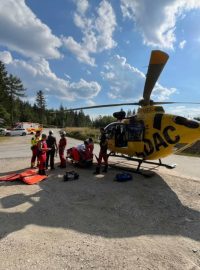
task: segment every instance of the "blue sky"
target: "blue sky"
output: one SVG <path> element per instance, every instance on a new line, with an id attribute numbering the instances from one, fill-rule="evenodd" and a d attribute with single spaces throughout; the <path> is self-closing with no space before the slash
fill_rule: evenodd
<path id="1" fill-rule="evenodd" d="M 157 101 L 200 101 L 199 91 L 200 79 L 200 0 L 194 0 L 109 0 L 44 0 L 40 1 L 32 0 L 0 0 L 0 60 L 4 62 L 9 72 L 20 77 L 27 90 L 27 100 L 33 104 L 35 100 L 35 95 L 38 90 L 43 90 L 45 94 L 48 108 L 58 108 L 61 104 L 65 107 L 69 108 L 99 104 L 138 101 L 142 96 L 145 79 L 151 50 L 158 49 L 167 52 L 170 57 L 152 94 L 152 100 Z M 168 112 L 192 117 L 200 115 L 200 106 L 173 105 L 164 107 Z M 117 108 L 105 109 L 86 111 L 94 116 L 100 114 L 111 114 Z M 124 107 L 125 111 L 132 107 Z"/>

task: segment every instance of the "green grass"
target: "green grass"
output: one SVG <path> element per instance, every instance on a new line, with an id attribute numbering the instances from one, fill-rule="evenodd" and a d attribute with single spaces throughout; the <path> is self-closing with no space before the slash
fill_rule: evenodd
<path id="1" fill-rule="evenodd" d="M 179 152 L 181 153 L 176 153 L 176 155 L 190 156 L 193 157 L 200 157 L 200 153 L 196 153 L 184 152 Z"/>
<path id="2" fill-rule="evenodd" d="M 100 133 L 99 129 L 92 128 L 86 127 L 67 127 L 69 128 L 65 128 L 65 130 L 67 134 L 67 136 L 71 137 L 76 139 L 83 140 L 83 141 L 88 138 L 91 137 L 95 143 L 99 141 L 98 140 Z"/>

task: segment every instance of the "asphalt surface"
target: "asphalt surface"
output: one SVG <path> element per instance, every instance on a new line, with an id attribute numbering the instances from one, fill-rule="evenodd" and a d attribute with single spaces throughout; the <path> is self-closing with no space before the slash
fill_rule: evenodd
<path id="1" fill-rule="evenodd" d="M 194 157 L 178 155 L 172 155 L 168 157 L 163 159 L 162 158 L 162 162 L 168 164 L 177 164 L 176 168 L 171 170 L 163 167 L 158 168 L 157 166 L 144 164 L 141 168 L 146 169 L 150 168 L 150 169 L 162 171 L 166 172 L 169 174 L 173 174 L 178 175 L 184 177 L 190 177 L 200 179 L 200 166 L 199 168 L 200 161 L 200 157 Z M 31 153 L 32 153 L 30 149 L 31 145 L 30 140 L 31 142 L 32 135 L 28 135 L 26 136 L 18 136 L 6 137 L 4 141 L 0 141 L 0 159 L 21 158 L 27 158 L 28 163 L 31 157 Z M 137 162 L 124 161 L 124 159 L 117 158 L 110 158 L 115 164 L 115 159 L 119 164 L 123 164 L 134 167 L 137 166 Z M 67 138 L 67 148 L 75 146 L 84 142 L 71 138 Z M 57 143 L 59 141 L 60 137 L 58 129 L 53 129 L 54 135 L 57 139 Z M 98 154 L 99 146 L 95 143 L 94 153 Z M 48 135 L 49 129 L 45 129 L 42 131 Z M 57 163 L 59 161 L 58 156 L 56 159 Z"/>

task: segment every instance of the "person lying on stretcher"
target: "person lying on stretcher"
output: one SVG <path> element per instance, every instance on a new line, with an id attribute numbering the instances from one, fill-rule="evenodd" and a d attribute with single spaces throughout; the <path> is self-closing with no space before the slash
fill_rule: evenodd
<path id="1" fill-rule="evenodd" d="M 91 138 L 88 139 L 84 141 L 84 143 L 79 145 L 75 147 L 73 147 L 67 150 L 67 157 L 71 158 L 74 161 L 78 163 L 78 162 L 83 161 L 93 160 L 93 148 L 94 150 L 93 142 Z"/>

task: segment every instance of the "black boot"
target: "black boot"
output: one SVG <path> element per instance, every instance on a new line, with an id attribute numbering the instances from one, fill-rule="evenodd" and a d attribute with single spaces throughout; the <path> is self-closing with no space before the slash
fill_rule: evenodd
<path id="1" fill-rule="evenodd" d="M 105 172 L 106 173 L 108 168 L 108 164 L 107 166 L 106 164 L 102 172 Z"/>
<path id="2" fill-rule="evenodd" d="M 45 170 L 42 170 L 43 175 L 47 175 Z"/>
<path id="3" fill-rule="evenodd" d="M 101 167 L 97 166 L 95 172 L 93 173 L 97 175 L 98 174 L 100 174 L 100 168 Z"/>
<path id="4" fill-rule="evenodd" d="M 41 175 L 47 175 L 45 171 L 46 170 L 39 170 L 38 174 Z"/>

